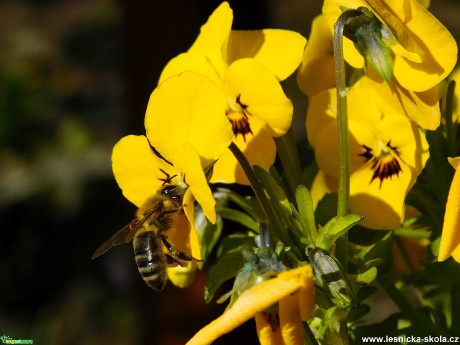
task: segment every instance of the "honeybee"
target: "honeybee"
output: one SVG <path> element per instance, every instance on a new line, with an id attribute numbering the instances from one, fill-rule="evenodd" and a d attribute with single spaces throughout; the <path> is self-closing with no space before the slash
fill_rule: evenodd
<path id="1" fill-rule="evenodd" d="M 173 244 L 169 241 L 164 233 L 168 230 L 172 228 L 174 219 L 179 212 L 183 212 L 182 202 L 186 189 L 179 185 L 170 184 L 161 187 L 158 193 L 149 199 L 140 207 L 136 213 L 136 218 L 127 225 L 117 232 L 99 247 L 93 254 L 92 260 L 103 254 L 114 246 L 123 243 L 129 243 L 132 239 L 134 248 L 135 260 L 139 271 L 143 279 L 149 287 L 157 291 L 161 291 L 165 286 L 167 278 L 166 268 L 167 264 L 176 263 L 183 266 L 183 261 L 201 261 L 184 252 L 176 250 Z M 167 249 L 167 253 L 163 251 L 163 245 Z"/>

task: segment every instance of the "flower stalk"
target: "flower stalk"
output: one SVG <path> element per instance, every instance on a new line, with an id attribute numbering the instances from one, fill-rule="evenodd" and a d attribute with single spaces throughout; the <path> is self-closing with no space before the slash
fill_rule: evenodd
<path id="1" fill-rule="evenodd" d="M 348 129 L 347 96 L 344 55 L 343 50 L 343 35 L 345 26 L 349 19 L 363 14 L 359 11 L 355 10 L 351 10 L 343 13 L 338 19 L 334 28 L 333 49 L 334 55 L 337 97 L 337 118 L 339 149 L 339 168 L 338 191 L 338 196 L 337 217 L 345 217 L 349 212 L 350 178 L 350 161 Z M 336 256 L 341 263 L 345 271 L 347 271 L 347 248 L 348 236 L 346 232 L 336 243 Z"/>

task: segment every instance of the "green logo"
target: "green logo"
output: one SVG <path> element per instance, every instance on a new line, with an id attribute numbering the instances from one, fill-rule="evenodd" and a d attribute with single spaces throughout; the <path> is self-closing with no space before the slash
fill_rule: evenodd
<path id="1" fill-rule="evenodd" d="M 0 335 L 0 340 L 1 340 L 3 344 L 33 344 L 33 340 L 17 339 L 12 339 L 12 338 L 8 336 L 2 335 L 1 337 Z"/>

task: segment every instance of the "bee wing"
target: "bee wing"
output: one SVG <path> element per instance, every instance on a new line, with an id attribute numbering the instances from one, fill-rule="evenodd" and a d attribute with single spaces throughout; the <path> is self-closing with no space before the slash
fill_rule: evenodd
<path id="1" fill-rule="evenodd" d="M 149 215 L 145 215 L 142 219 L 135 219 L 127 225 L 117 232 L 101 245 L 93 254 L 92 259 L 94 259 L 103 254 L 108 250 L 117 245 L 123 243 L 127 243 L 131 241 L 137 232 L 142 226 L 147 219 Z"/>

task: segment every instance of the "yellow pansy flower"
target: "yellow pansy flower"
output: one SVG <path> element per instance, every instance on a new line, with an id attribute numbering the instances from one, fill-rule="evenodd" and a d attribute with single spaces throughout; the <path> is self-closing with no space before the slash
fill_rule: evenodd
<path id="1" fill-rule="evenodd" d="M 456 261 L 460 263 L 460 157 L 448 159 L 450 163 L 455 169 L 455 173 L 450 187 L 445 213 L 439 253 L 438 257 L 438 261 L 443 261 L 452 256 Z"/>
<path id="2" fill-rule="evenodd" d="M 405 198 L 428 159 L 428 144 L 418 128 L 402 114 L 397 112 L 391 104 L 392 99 L 381 99 L 381 89 L 367 77 L 362 77 L 351 89 L 348 94 L 348 106 L 350 137 L 350 205 L 351 212 L 364 215 L 361 225 L 376 229 L 391 229 L 400 225 L 403 219 Z M 307 116 L 307 132 L 310 143 L 314 146 L 316 160 L 321 170 L 312 185 L 312 195 L 316 201 L 325 193 L 337 190 L 338 164 L 338 146 L 336 116 L 336 89 L 331 89 L 319 93 L 312 98 Z"/>
<path id="3" fill-rule="evenodd" d="M 401 1 L 397 0 L 325 0 L 322 11 L 327 16 L 331 30 L 341 11 L 341 7 L 349 9 L 356 9 L 362 6 L 368 7 L 380 20 L 389 32 L 396 40 L 396 44 L 390 47 L 394 55 L 394 76 L 403 88 L 417 92 L 425 91 L 435 86 L 448 75 L 455 65 L 457 58 L 457 44 L 448 30 L 421 4 L 416 0 Z M 346 60 L 355 67 L 361 67 L 363 63 L 362 57 L 358 54 L 351 40 L 345 39 L 344 46 Z"/>
<path id="4" fill-rule="evenodd" d="M 206 78 L 195 73 L 185 73 L 170 78 L 155 89 L 151 95 L 145 119 L 147 137 L 130 135 L 123 138 L 114 146 L 112 157 L 112 166 L 115 177 L 125 197 L 137 206 L 141 206 L 165 184 L 177 184 L 187 189 L 183 198 L 184 213 L 177 213 L 172 229 L 168 230 L 168 240 L 179 250 L 190 254 L 196 258 L 201 258 L 199 242 L 194 227 L 194 205 L 195 199 L 199 202 L 205 215 L 211 222 L 215 222 L 216 216 L 214 207 L 215 203 L 204 172 L 219 158 L 231 142 L 232 134 L 231 126 L 222 110 L 226 100 L 216 86 Z M 175 285 L 186 286 L 191 282 L 196 263 L 192 261 L 185 267 L 174 267 L 169 269 L 169 277 Z M 203 137 L 202 128 L 219 133 L 219 137 Z M 210 110 L 216 114 L 211 120 L 206 115 Z"/>
<path id="5" fill-rule="evenodd" d="M 274 278 L 267 280 L 255 285 L 241 293 L 237 300 L 219 317 L 203 328 L 189 341 L 186 345 L 201 345 L 210 344 L 215 340 L 251 319 L 255 318 L 260 342 L 264 345 L 303 345 L 303 335 L 302 320 L 307 321 L 311 316 L 314 305 L 314 289 L 312 271 L 310 264 L 287 271 L 281 272 Z M 278 303 L 278 312 L 274 313 L 268 310 Z"/>
<path id="6" fill-rule="evenodd" d="M 342 8 L 355 9 L 366 6 L 374 13 L 384 26 L 389 36 L 394 38 L 394 44 L 390 46 L 393 63 L 393 70 L 394 78 L 384 91 L 391 94 L 399 99 L 399 109 L 423 128 L 433 130 L 437 128 L 440 122 L 440 114 L 438 98 L 435 87 L 439 83 L 450 73 L 457 60 L 457 44 L 447 29 L 416 0 L 410 0 L 402 2 L 391 0 L 378 1 L 372 0 L 326 0 L 323 5 L 322 16 L 316 20 L 312 28 L 311 38 L 306 48 L 298 78 L 301 89 L 309 96 L 324 89 L 334 83 L 332 64 L 332 38 L 333 26 L 342 12 Z M 359 69 L 364 67 L 364 61 L 352 41 L 344 37 L 344 50 L 345 60 L 352 66 Z M 379 76 L 368 66 L 368 75 L 378 83 L 383 83 L 383 79 Z M 322 82 L 317 84 L 314 77 L 319 74 L 324 75 Z"/>
<path id="7" fill-rule="evenodd" d="M 216 84 L 227 101 L 218 114 L 223 111 L 231 124 L 233 132 L 233 140 L 252 165 L 258 165 L 266 169 L 275 161 L 276 149 L 273 137 L 283 135 L 291 125 L 293 109 L 292 104 L 283 91 L 279 82 L 289 76 L 299 65 L 306 40 L 299 34 L 291 31 L 270 29 L 251 31 L 243 31 L 231 30 L 233 18 L 232 11 L 227 2 L 223 2 L 208 19 L 207 23 L 202 26 L 200 34 L 188 52 L 179 55 L 168 63 L 162 73 L 159 83 L 185 71 L 192 71 L 205 76 Z M 230 151 L 227 151 L 214 166 L 212 182 L 241 183 L 248 184 L 248 180 Z M 206 136 L 214 134 L 202 131 L 201 135 Z M 210 119 L 215 114 L 208 111 L 207 115 Z"/>

